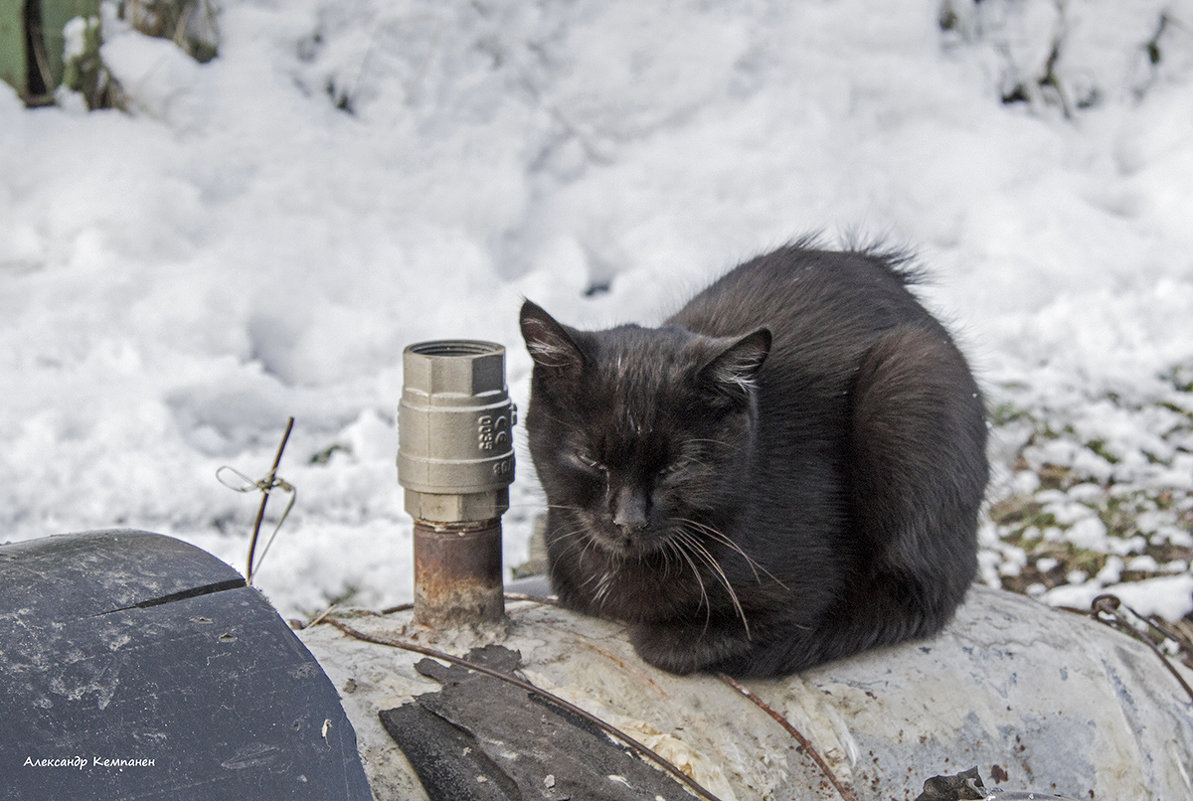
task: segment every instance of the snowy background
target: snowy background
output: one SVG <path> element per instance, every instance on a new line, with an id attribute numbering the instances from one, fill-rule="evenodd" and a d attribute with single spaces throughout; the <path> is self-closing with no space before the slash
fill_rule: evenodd
<path id="1" fill-rule="evenodd" d="M 993 418 L 995 479 L 983 531 L 982 580 L 1079 606 L 1109 586 L 1142 610 L 1177 619 L 1193 608 L 1193 0 L 929 0 L 766 2 L 542 1 L 224 0 L 219 18 L 219 57 L 201 66 L 171 43 L 131 31 L 106 8 L 103 58 L 124 89 L 127 110 L 86 111 L 82 98 L 62 90 L 57 107 L 29 110 L 0 83 L 0 542 L 119 525 L 179 535 L 242 569 L 259 496 L 234 494 L 215 479 L 222 464 L 263 477 L 290 415 L 298 420 L 278 473 L 298 488 L 298 502 L 256 580 L 285 616 L 312 615 L 336 598 L 378 607 L 410 598 L 410 532 L 394 470 L 402 347 L 425 338 L 469 337 L 506 343 L 511 392 L 524 408 L 530 363 L 516 330 L 517 306 L 528 296 L 575 326 L 659 321 L 708 281 L 737 262 L 812 230 L 834 245 L 856 234 L 914 248 L 934 279 L 921 295 L 952 326 L 986 388 Z M 522 563 L 541 498 L 525 457 L 505 524 L 507 565 Z"/>

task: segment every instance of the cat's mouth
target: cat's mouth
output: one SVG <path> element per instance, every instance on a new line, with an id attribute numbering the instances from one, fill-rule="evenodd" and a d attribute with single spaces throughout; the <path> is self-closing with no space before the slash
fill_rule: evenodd
<path id="1" fill-rule="evenodd" d="M 655 553 L 663 549 L 663 539 L 649 528 L 635 528 L 629 529 L 615 524 L 610 521 L 593 520 L 589 526 L 589 539 L 593 545 L 611 555 L 622 558 L 641 558 Z"/>

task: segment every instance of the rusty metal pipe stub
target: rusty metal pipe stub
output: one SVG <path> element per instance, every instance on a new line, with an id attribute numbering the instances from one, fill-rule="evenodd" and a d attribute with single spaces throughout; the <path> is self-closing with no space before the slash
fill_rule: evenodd
<path id="1" fill-rule="evenodd" d="M 420 521 L 414 523 L 414 616 L 417 623 L 437 628 L 473 623 L 494 623 L 504 619 L 500 520 L 494 520 L 478 527 L 449 526 L 436 528 Z"/>

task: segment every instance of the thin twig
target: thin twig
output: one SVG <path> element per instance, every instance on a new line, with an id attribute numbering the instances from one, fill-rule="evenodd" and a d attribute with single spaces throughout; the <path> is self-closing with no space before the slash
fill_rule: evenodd
<path id="1" fill-rule="evenodd" d="M 253 528 L 248 554 L 246 572 L 246 582 L 251 586 L 256 569 L 264 559 L 270 547 L 295 504 L 297 497 L 297 491 L 295 487 L 277 476 L 277 470 L 294 423 L 292 416 L 288 421 L 284 435 L 269 473 L 261 480 L 255 481 L 240 471 L 227 465 L 221 466 L 216 472 L 216 479 L 229 488 L 240 493 L 248 493 L 255 490 L 263 493 Z M 288 502 L 254 566 L 254 556 L 266 507 L 271 491 L 276 488 L 289 493 L 290 497 Z M 224 478 L 224 472 L 233 474 L 240 480 L 241 484 L 234 484 Z"/>
<path id="2" fill-rule="evenodd" d="M 400 612 L 412 610 L 415 605 L 411 602 L 407 602 L 381 609 L 379 613 L 381 615 L 390 615 Z"/>
<path id="3" fill-rule="evenodd" d="M 532 595 L 520 593 L 507 593 L 504 593 L 505 600 L 515 602 L 526 602 L 559 607 L 559 603 L 557 598 L 550 596 L 546 596 Z"/>
<path id="4" fill-rule="evenodd" d="M 326 618 L 330 613 L 336 609 L 338 605 L 337 603 L 333 603 L 309 622 L 302 628 L 308 628 L 318 624 Z"/>
<path id="5" fill-rule="evenodd" d="M 850 784 L 841 782 L 834 772 L 808 739 L 780 713 L 746 687 L 725 673 L 719 673 L 719 678 L 725 683 L 745 696 L 782 726 L 800 745 L 810 756 L 844 801 L 859 801 L 856 793 Z"/>
<path id="6" fill-rule="evenodd" d="M 262 484 L 262 497 L 255 521 L 249 548 L 246 575 L 246 582 L 251 585 L 254 571 L 253 559 L 260 531 L 271 490 L 275 484 L 277 471 L 295 421 L 293 417 L 290 417 L 270 470 Z"/>
<path id="7" fill-rule="evenodd" d="M 720 801 L 720 799 L 655 751 L 611 724 L 557 695 L 510 674 L 504 673 L 489 667 L 436 649 L 399 639 L 367 634 L 352 627 L 340 619 L 328 616 L 322 622 L 332 625 L 347 635 L 364 641 L 417 653 L 496 678 L 547 700 L 558 707 L 591 723 L 650 759 L 705 801 Z"/>
<path id="8" fill-rule="evenodd" d="M 553 597 L 530 595 L 518 593 L 504 593 L 503 597 L 506 601 L 519 602 L 527 602 L 545 605 L 559 606 L 557 599 Z M 384 615 L 388 615 L 411 610 L 414 608 L 414 604 L 410 602 L 406 602 L 381 609 L 379 614 Z"/>

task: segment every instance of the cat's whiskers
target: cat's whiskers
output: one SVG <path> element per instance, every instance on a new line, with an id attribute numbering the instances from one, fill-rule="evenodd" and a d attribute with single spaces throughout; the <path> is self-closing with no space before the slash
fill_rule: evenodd
<path id="1" fill-rule="evenodd" d="M 742 621 L 747 640 L 751 638 L 748 620 L 738 597 L 728 578 L 715 558 L 695 536 L 692 532 L 686 529 L 680 529 L 673 535 L 675 540 L 690 549 L 691 555 L 699 558 L 707 564 L 712 570 L 714 575 L 725 588 L 736 613 Z"/>
<path id="2" fill-rule="evenodd" d="M 551 558 L 558 559 L 572 552 L 578 552 L 577 557 L 582 567 L 585 557 L 594 546 L 594 542 L 592 536 L 583 536 L 590 533 L 588 528 L 581 524 L 575 529 L 554 532 L 548 545 L 548 554 L 555 550 Z"/>
<path id="3" fill-rule="evenodd" d="M 616 565 L 611 568 L 598 572 L 594 572 L 583 581 L 580 586 L 586 588 L 596 584 L 593 594 L 593 601 L 599 608 L 603 608 L 605 599 L 611 588 L 613 579 L 620 565 Z M 585 551 L 580 554 L 581 563 L 583 558 Z"/>
<path id="4" fill-rule="evenodd" d="M 572 540 L 571 544 L 574 549 L 577 542 L 583 543 L 579 555 L 581 561 L 591 548 L 596 547 L 595 540 L 591 535 L 591 527 L 582 520 L 575 520 L 574 528 L 551 533 L 551 543 L 556 543 L 568 539 Z M 578 513 L 582 513 L 584 509 L 580 506 L 559 504 L 547 504 L 548 508 Z"/>
<path id="5" fill-rule="evenodd" d="M 730 538 L 714 527 L 688 518 L 678 518 L 679 522 L 696 529 L 696 533 L 701 533 L 716 541 L 726 545 L 741 556 L 745 560 L 753 575 L 756 582 L 762 583 L 758 572 L 760 568 L 774 580 L 773 576 L 763 568 Z"/>
<path id="6" fill-rule="evenodd" d="M 670 578 L 671 568 L 673 564 L 677 567 L 679 575 L 683 575 L 683 567 L 682 552 L 677 550 L 677 546 L 668 539 L 663 539 L 659 552 L 662 556 L 664 561 L 664 570 L 662 579 L 666 581 Z"/>
<path id="7" fill-rule="evenodd" d="M 610 580 L 611 574 L 607 572 L 601 575 L 594 594 L 594 602 L 596 603 L 598 610 L 603 610 L 611 584 Z"/>
<path id="8" fill-rule="evenodd" d="M 552 542 L 555 543 L 567 540 L 571 540 L 573 544 L 580 540 L 581 536 L 589 533 L 588 527 L 579 527 L 574 529 L 554 533 L 552 537 Z"/>
<path id="9" fill-rule="evenodd" d="M 685 518 L 678 518 L 679 522 L 692 526 L 712 539 L 725 545 L 741 556 L 745 561 L 753 574 L 755 581 L 761 584 L 760 571 L 785 590 L 790 590 L 785 584 L 764 567 L 746 553 L 736 542 L 719 530 L 705 523 Z"/>
<path id="10" fill-rule="evenodd" d="M 666 541 L 657 553 L 662 559 L 662 578 L 664 581 L 669 577 L 671 562 L 671 557 Z"/>
<path id="11" fill-rule="evenodd" d="M 606 602 L 615 582 L 614 580 L 621 564 L 616 565 L 600 574 L 596 589 L 593 596 L 593 600 L 599 610 L 603 610 Z M 621 559 L 617 557 L 617 562 L 620 563 Z"/>
<path id="12" fill-rule="evenodd" d="M 581 563 L 582 563 L 585 556 L 593 552 L 596 547 L 594 539 L 590 536 L 582 539 L 577 538 L 577 541 L 582 542 L 582 547 L 579 556 Z M 583 530 L 586 534 L 587 529 Z"/>
<path id="13" fill-rule="evenodd" d="M 706 634 L 711 618 L 712 606 L 706 590 L 702 574 L 692 558 L 680 544 L 673 539 L 668 539 L 664 541 L 666 551 L 673 551 L 689 566 L 697 582 L 701 597 L 697 610 L 703 605 L 706 611 L 704 629 Z"/>

